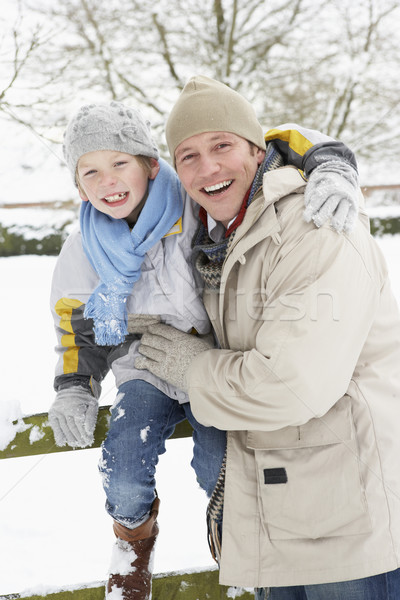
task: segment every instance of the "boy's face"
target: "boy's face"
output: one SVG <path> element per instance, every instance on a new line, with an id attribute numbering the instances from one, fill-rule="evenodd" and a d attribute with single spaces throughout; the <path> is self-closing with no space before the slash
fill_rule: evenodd
<path id="1" fill-rule="evenodd" d="M 137 216 L 138 208 L 147 193 L 149 179 L 154 179 L 159 171 L 159 164 L 155 159 L 151 159 L 151 170 L 148 174 L 134 156 L 126 153 L 106 150 L 100 150 L 84 154 L 78 161 L 77 172 L 81 198 L 85 201 L 89 200 L 96 209 L 117 219 L 125 219 L 130 223 L 135 223 Z"/>
<path id="2" fill-rule="evenodd" d="M 226 226 L 238 213 L 246 193 L 251 186 L 259 165 L 265 157 L 265 151 L 255 147 L 251 147 L 248 141 L 232 133 L 222 132 L 208 132 L 195 135 L 182 142 L 177 148 L 175 153 L 177 173 L 185 189 L 192 198 L 199 204 L 216 220 L 221 222 Z"/>

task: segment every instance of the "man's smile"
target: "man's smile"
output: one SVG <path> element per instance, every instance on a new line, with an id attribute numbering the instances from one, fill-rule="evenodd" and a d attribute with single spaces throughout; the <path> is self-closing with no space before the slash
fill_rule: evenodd
<path id="1" fill-rule="evenodd" d="M 205 191 L 208 195 L 212 196 L 220 193 L 224 191 L 229 188 L 233 181 L 233 179 L 229 180 L 226 180 L 217 184 L 210 186 L 204 186 L 203 191 Z"/>

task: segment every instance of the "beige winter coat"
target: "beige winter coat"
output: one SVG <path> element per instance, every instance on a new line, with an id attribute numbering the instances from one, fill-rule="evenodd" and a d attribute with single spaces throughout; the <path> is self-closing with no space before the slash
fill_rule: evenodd
<path id="1" fill-rule="evenodd" d="M 390 288 L 384 258 L 368 230 L 367 219 L 350 236 L 338 234 L 328 226 L 318 229 L 302 220 L 304 181 L 295 169 L 287 167 L 265 174 L 264 197 L 260 192 L 249 208 L 224 264 L 220 294 L 208 294 L 204 300 L 223 349 L 204 352 L 192 362 L 188 375 L 189 395 L 194 414 L 201 423 L 229 430 L 220 582 L 227 585 L 254 587 L 313 584 L 361 578 L 393 570 L 399 566 L 400 547 L 400 316 Z"/>

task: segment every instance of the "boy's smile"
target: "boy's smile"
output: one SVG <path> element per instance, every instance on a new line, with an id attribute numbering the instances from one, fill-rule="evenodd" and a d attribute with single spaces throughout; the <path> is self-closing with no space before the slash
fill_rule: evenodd
<path id="1" fill-rule="evenodd" d="M 127 196 L 128 193 L 127 192 L 124 192 L 113 195 L 114 196 L 105 197 L 106 202 L 109 203 L 114 203 L 125 200 Z"/>
<path id="2" fill-rule="evenodd" d="M 117 219 L 124 219 L 132 225 L 136 220 L 147 194 L 149 179 L 154 179 L 159 169 L 159 163 L 154 159 L 150 159 L 151 168 L 148 173 L 134 156 L 129 154 L 115 151 L 101 150 L 84 154 L 78 161 L 77 176 L 82 200 L 91 202 L 96 209 Z"/>

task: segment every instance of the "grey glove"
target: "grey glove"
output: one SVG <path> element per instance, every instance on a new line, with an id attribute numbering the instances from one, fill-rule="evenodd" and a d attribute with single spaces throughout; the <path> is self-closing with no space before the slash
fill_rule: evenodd
<path id="1" fill-rule="evenodd" d="M 97 420 L 98 410 L 98 399 L 93 396 L 91 392 L 81 387 L 72 387 L 59 391 L 48 413 L 50 426 L 52 427 L 57 446 L 63 446 L 67 445 L 74 448 L 78 447 L 83 448 L 92 445 L 94 440 L 94 432 Z"/>
<path id="2" fill-rule="evenodd" d="M 316 226 L 320 227 L 330 218 L 331 226 L 338 232 L 351 232 L 355 225 L 358 213 L 358 174 L 352 166 L 343 161 L 333 160 L 321 164 L 311 171 L 305 191 L 305 206 L 304 217 L 307 222 L 313 221 Z"/>
<path id="3" fill-rule="evenodd" d="M 145 333 L 150 325 L 156 324 L 160 322 L 160 315 L 144 314 L 128 314 L 128 319 L 127 328 L 129 333 L 134 334 L 141 334 Z"/>
<path id="4" fill-rule="evenodd" d="M 183 391 L 187 391 L 186 378 L 186 372 L 192 360 L 199 354 L 214 347 L 214 343 L 210 336 L 201 337 L 180 331 L 171 326 L 163 324 L 158 324 L 149 327 L 148 331 L 143 336 L 139 347 L 139 351 L 142 356 L 137 358 L 134 365 L 138 369 L 146 369 L 158 377 L 168 382 Z"/>

